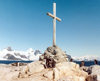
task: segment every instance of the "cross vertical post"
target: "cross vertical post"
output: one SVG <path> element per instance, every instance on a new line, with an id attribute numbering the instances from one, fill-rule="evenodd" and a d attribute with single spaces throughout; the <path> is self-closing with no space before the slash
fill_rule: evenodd
<path id="1" fill-rule="evenodd" d="M 56 3 L 54 1 L 53 6 L 53 16 L 51 13 L 47 13 L 47 15 L 53 18 L 53 46 L 56 46 L 56 20 L 61 21 L 61 19 L 57 17 L 56 16 Z"/>
<path id="2" fill-rule="evenodd" d="M 53 16 L 54 14 L 53 23 L 53 46 L 57 45 L 56 44 L 56 3 L 53 3 Z"/>

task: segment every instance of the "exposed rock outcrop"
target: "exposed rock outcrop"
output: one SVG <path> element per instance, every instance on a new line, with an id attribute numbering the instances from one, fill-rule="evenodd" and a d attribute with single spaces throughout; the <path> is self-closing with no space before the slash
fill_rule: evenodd
<path id="1" fill-rule="evenodd" d="M 85 81 L 86 77 L 87 79 L 88 74 L 85 72 L 81 70 L 80 71 L 79 65 L 72 62 L 65 62 L 57 63 L 55 67 L 56 68 L 49 68 L 45 69 L 43 65 L 43 62 L 41 61 L 36 61 L 38 62 L 34 62 L 30 64 L 26 67 L 21 70 L 18 76 L 19 79 L 28 78 L 32 77 L 34 79 L 31 80 L 30 78 L 30 81 L 42 81 L 40 79 L 45 79 L 43 81 L 63 81 L 64 78 L 65 80 L 65 81 L 69 80 L 70 81 Z"/>
<path id="2" fill-rule="evenodd" d="M 92 65 L 94 66 L 87 67 L 83 66 L 85 67 L 81 67 L 81 69 L 89 74 L 89 75 L 86 80 L 87 81 L 100 81 L 100 66 L 98 65 Z"/>
<path id="3" fill-rule="evenodd" d="M 22 60 L 20 58 L 16 58 L 14 55 L 8 54 L 7 55 L 3 57 L 6 59 L 11 60 Z"/>

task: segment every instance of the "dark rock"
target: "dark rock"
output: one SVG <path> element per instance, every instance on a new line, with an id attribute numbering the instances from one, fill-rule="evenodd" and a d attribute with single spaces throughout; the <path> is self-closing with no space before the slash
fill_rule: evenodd
<path id="1" fill-rule="evenodd" d="M 9 51 L 13 51 L 11 47 L 9 47 L 5 48 Z"/>
<path id="2" fill-rule="evenodd" d="M 22 58 L 26 58 L 26 59 L 28 58 L 24 55 L 19 54 L 21 53 L 13 53 L 17 56 L 20 56 Z"/>
<path id="3" fill-rule="evenodd" d="M 39 50 L 35 50 L 34 55 L 41 54 L 42 54 Z"/>
<path id="4" fill-rule="evenodd" d="M 6 58 L 8 60 L 22 60 L 20 58 L 16 58 L 16 57 L 10 54 L 8 54 L 5 56 L 3 57 Z"/>
<path id="5" fill-rule="evenodd" d="M 86 80 L 87 81 L 97 81 L 97 75 L 91 75 L 87 77 Z"/>
<path id="6" fill-rule="evenodd" d="M 26 63 L 16 62 L 11 64 L 13 66 L 24 66 L 28 64 Z"/>

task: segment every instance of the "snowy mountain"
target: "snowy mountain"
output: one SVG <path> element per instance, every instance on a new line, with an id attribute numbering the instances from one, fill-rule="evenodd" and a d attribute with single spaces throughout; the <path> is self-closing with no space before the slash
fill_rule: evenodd
<path id="1" fill-rule="evenodd" d="M 90 55 L 85 55 L 87 56 L 77 57 L 71 57 L 76 61 L 91 61 L 95 60 L 95 59 L 100 61 L 100 56 Z"/>
<path id="2" fill-rule="evenodd" d="M 43 54 L 39 51 L 41 50 L 34 50 L 31 48 L 27 49 L 29 50 L 23 51 L 14 50 L 10 47 L 9 47 L 7 48 L 6 48 L 2 50 L 0 50 L 0 60 L 38 60 L 40 55 Z M 92 56 L 88 55 L 80 57 L 72 57 L 69 55 L 66 56 L 70 59 L 69 60 L 72 58 L 74 59 L 72 60 L 79 61 L 91 61 L 95 59 L 100 61 L 100 56 L 96 56 L 90 55 Z"/>
<path id="3" fill-rule="evenodd" d="M 25 51 L 20 51 L 14 50 L 13 51 L 11 47 L 7 47 L 9 48 L 6 48 L 0 51 L 0 60 L 38 60 L 40 55 L 42 54 L 39 50 L 35 50 L 35 51 L 31 48 L 29 48 L 29 49 Z"/>

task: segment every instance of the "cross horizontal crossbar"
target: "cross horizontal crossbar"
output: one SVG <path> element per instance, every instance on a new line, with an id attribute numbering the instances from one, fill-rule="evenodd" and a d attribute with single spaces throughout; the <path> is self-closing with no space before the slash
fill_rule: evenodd
<path id="1" fill-rule="evenodd" d="M 55 16 L 50 13 L 47 13 L 47 15 L 53 18 L 55 18 Z M 56 21 L 57 19 L 60 23 L 61 19 L 60 18 L 56 17 Z"/>

